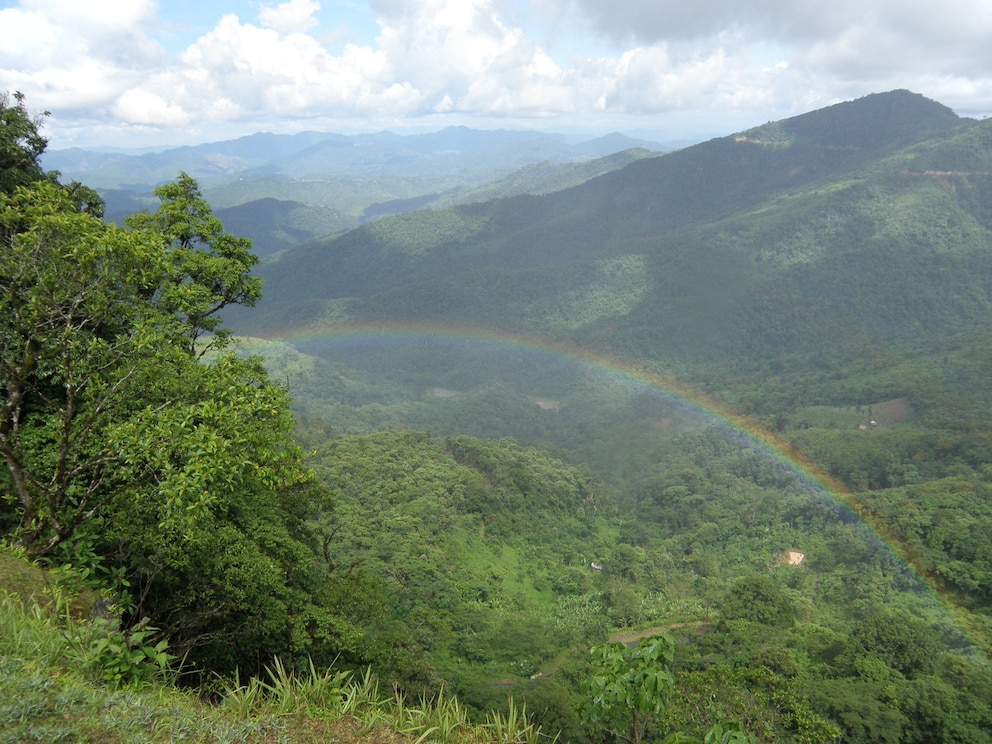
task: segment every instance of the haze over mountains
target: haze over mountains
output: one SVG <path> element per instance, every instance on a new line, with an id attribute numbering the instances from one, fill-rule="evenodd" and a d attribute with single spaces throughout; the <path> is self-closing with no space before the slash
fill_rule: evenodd
<path id="1" fill-rule="evenodd" d="M 635 139 L 615 133 L 593 139 L 532 131 L 476 130 L 461 126 L 427 134 L 403 135 L 386 131 L 360 135 L 308 132 L 291 135 L 261 133 L 228 141 L 167 149 L 160 152 L 138 154 L 72 149 L 46 153 L 45 165 L 73 178 L 84 178 L 96 188 L 147 187 L 171 179 L 177 169 L 183 169 L 209 186 L 226 179 L 270 175 L 300 178 L 322 174 L 374 175 L 380 177 L 452 173 L 489 168 L 506 172 L 527 163 L 572 161 L 600 157 L 634 147 L 661 150 L 659 143 Z"/>
<path id="2" fill-rule="evenodd" d="M 183 171 L 196 178 L 230 230 L 254 237 L 257 251 L 263 255 L 312 239 L 356 227 L 366 220 L 428 206 L 480 200 L 499 193 L 548 190 L 578 183 L 594 174 L 626 162 L 593 164 L 597 159 L 629 150 L 626 159 L 667 148 L 660 144 L 615 133 L 591 139 L 537 131 L 475 130 L 464 127 L 451 127 L 429 134 L 403 135 L 386 132 L 359 135 L 307 132 L 291 135 L 261 133 L 233 140 L 140 154 L 74 149 L 46 153 L 45 166 L 100 190 L 106 198 L 108 218 L 115 219 L 153 205 L 152 189 Z M 516 171 L 526 168 L 523 183 Z M 513 176 L 510 183 L 497 184 L 500 180 Z"/>

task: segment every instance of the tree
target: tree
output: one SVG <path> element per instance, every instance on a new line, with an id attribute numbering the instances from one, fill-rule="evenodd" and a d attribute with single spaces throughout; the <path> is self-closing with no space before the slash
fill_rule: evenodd
<path id="1" fill-rule="evenodd" d="M 47 145 L 47 139 L 40 130 L 45 118 L 49 115 L 48 111 L 32 116 L 27 110 L 23 94 L 15 91 L 13 98 L 6 92 L 0 92 L 0 194 L 11 195 L 18 186 L 27 186 L 40 180 L 59 184 L 59 171 L 46 171 L 42 168 L 40 159 Z M 74 180 L 64 187 L 78 211 L 85 211 L 102 218 L 104 211 L 104 201 L 96 191 Z"/>
<path id="2" fill-rule="evenodd" d="M 266 488 L 286 487 L 307 478 L 290 438 L 293 424 L 284 390 L 268 381 L 261 369 L 226 357 L 204 365 L 195 344 L 199 334 L 218 327 L 212 312 L 227 303 L 255 300 L 258 283 L 247 275 L 253 259 L 244 242 L 221 235 L 206 204 L 196 204 L 197 218 L 210 224 L 201 233 L 213 240 L 218 250 L 203 252 L 158 231 L 165 223 L 152 220 L 130 230 L 107 224 L 79 208 L 71 193 L 56 184 L 42 181 L 0 197 L 0 228 L 6 236 L 0 258 L 0 450 L 11 476 L 5 500 L 16 516 L 16 539 L 35 555 L 44 555 L 69 538 L 82 523 L 100 515 L 123 493 L 155 499 L 167 507 L 161 518 L 185 518 L 201 509 L 222 505 L 234 492 L 255 482 Z M 197 193 L 196 183 L 187 179 L 181 193 Z"/>
<path id="3" fill-rule="evenodd" d="M 219 328 L 220 320 L 216 313 L 232 303 L 251 307 L 261 298 L 261 280 L 249 274 L 258 259 L 251 251 L 251 240 L 224 233 L 222 223 L 212 212 L 194 179 L 182 171 L 176 181 L 158 187 L 155 191 L 161 202 L 155 214 L 140 213 L 127 219 L 127 225 L 138 231 L 151 231 L 164 236 L 169 245 L 169 270 L 151 298 L 160 311 L 183 318 L 186 328 L 187 350 L 192 353 L 197 349 L 197 342 L 205 334 L 212 334 L 212 346 L 222 346 L 229 334 Z M 199 353 L 204 353 L 207 347 L 201 347 Z"/>
<path id="4" fill-rule="evenodd" d="M 77 210 L 66 190 L 50 182 L 37 182 L 33 188 L 17 187 L 12 195 L 0 195 L 0 228 L 8 235 L 0 255 L 0 450 L 11 476 L 13 493 L 4 494 L 19 513 L 17 537 L 33 553 L 40 556 L 67 538 L 81 522 L 93 516 L 124 484 L 113 471 L 124 455 L 107 428 L 141 397 L 142 373 L 150 364 L 163 362 L 169 351 L 157 319 L 147 315 L 143 294 L 160 280 L 166 266 L 161 244 L 151 236 L 123 231 Z"/>
<path id="5" fill-rule="evenodd" d="M 626 741 L 639 744 L 652 725 L 653 718 L 661 713 L 674 691 L 674 678 L 669 668 L 674 658 L 674 642 L 668 635 L 659 635 L 641 640 L 636 647 L 630 648 L 618 642 L 599 645 L 592 648 L 594 672 L 583 684 L 584 704 L 580 714 L 584 720 Z"/>
<path id="6" fill-rule="evenodd" d="M 329 664 L 336 658 L 366 663 L 369 643 L 360 627 L 335 612 L 332 588 L 316 561 L 315 542 L 305 521 L 329 506 L 326 492 L 312 484 L 291 434 L 295 425 L 285 388 L 270 381 L 259 360 L 219 353 L 225 337 L 215 313 L 231 303 L 253 304 L 260 294 L 260 282 L 249 274 L 255 260 L 249 241 L 227 235 L 188 175 L 159 189 L 162 206 L 157 214 L 135 217 L 126 229 L 100 221 L 94 192 L 77 184 L 65 188 L 36 164 L 44 143 L 18 96 L 16 107 L 3 109 L 2 150 L 10 188 L 0 192 L 0 454 L 7 468 L 0 476 L 0 526 L 33 557 L 52 557 L 84 568 L 109 570 L 119 581 L 121 622 L 129 626 L 147 616 L 168 635 L 174 648 L 202 670 L 257 672 L 277 655 L 289 662 L 304 656 Z"/>
<path id="7" fill-rule="evenodd" d="M 851 635 L 851 642 L 848 653 L 855 658 L 862 657 L 876 658 L 906 677 L 911 678 L 931 673 L 941 655 L 942 645 L 936 632 L 920 620 L 911 616 L 894 613 L 880 612 L 863 619 L 854 626 Z"/>
<path id="8" fill-rule="evenodd" d="M 794 609 L 791 603 L 774 580 L 762 575 L 752 575 L 737 581 L 725 596 L 721 605 L 721 621 L 742 620 L 783 628 L 793 627 L 794 619 Z"/>
<path id="9" fill-rule="evenodd" d="M 48 112 L 33 117 L 27 110 L 22 92 L 14 92 L 12 102 L 11 97 L 7 92 L 0 92 L 0 194 L 11 194 L 17 186 L 24 186 L 39 180 L 45 180 L 47 176 L 40 163 L 40 158 L 47 145 L 47 140 L 40 132 L 41 123 Z"/>
<path id="10" fill-rule="evenodd" d="M 670 668 L 674 658 L 674 642 L 670 636 L 662 634 L 642 639 L 632 648 L 618 642 L 603 644 L 592 648 L 594 672 L 582 685 L 583 703 L 579 713 L 581 718 L 624 741 L 639 744 L 656 725 L 657 719 L 675 694 L 675 679 Z M 679 732 L 669 733 L 662 741 L 666 744 L 757 744 L 758 739 L 746 733 L 738 722 L 716 724 L 706 731 L 701 739 Z"/>
<path id="11" fill-rule="evenodd" d="M 133 217 L 127 230 L 101 222 L 102 203 L 93 190 L 79 184 L 62 185 L 39 165 L 47 140 L 38 132 L 43 116 L 31 117 L 20 93 L 0 96 L 0 451 L 10 476 L 2 487 L 3 520 L 32 555 L 44 555 L 71 537 L 81 524 L 101 516 L 121 493 L 143 494 L 168 506 L 162 519 L 190 513 L 222 502 L 233 490 L 255 482 L 268 488 L 285 487 L 306 478 L 289 438 L 293 425 L 284 393 L 254 368 L 227 359 L 203 366 L 198 361 L 208 349 L 222 347 L 226 336 L 215 313 L 231 303 L 254 304 L 260 296 L 260 280 L 249 275 L 256 260 L 249 240 L 225 234 L 195 182 L 186 174 L 156 190 L 162 202 L 157 213 Z M 204 334 L 213 334 L 209 343 L 198 343 Z"/>

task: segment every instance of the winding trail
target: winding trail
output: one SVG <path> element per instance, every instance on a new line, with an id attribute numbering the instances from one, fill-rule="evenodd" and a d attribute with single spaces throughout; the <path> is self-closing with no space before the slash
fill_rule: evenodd
<path id="1" fill-rule="evenodd" d="M 620 642 L 626 645 L 630 645 L 644 638 L 664 633 L 676 628 L 687 627 L 699 629 L 710 624 L 705 621 L 694 621 L 690 622 L 680 622 L 662 626 L 656 626 L 640 630 L 633 630 L 619 631 L 611 634 L 607 637 L 609 642 Z"/>
<path id="2" fill-rule="evenodd" d="M 619 642 L 630 645 L 644 638 L 667 632 L 675 628 L 688 627 L 696 629 L 701 629 L 709 626 L 710 622 L 699 620 L 701 621 L 682 622 L 636 630 L 625 630 L 612 633 L 607 638 L 607 642 Z M 541 667 L 540 671 L 531 677 L 533 679 L 539 677 L 551 676 L 559 669 L 573 649 L 562 652 L 552 660 Z"/>

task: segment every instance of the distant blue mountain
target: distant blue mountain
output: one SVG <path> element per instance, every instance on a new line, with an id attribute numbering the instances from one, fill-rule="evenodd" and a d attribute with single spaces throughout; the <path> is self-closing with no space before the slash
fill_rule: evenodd
<path id="1" fill-rule="evenodd" d="M 459 125 L 428 134 L 402 135 L 386 131 L 359 135 L 307 132 L 290 135 L 259 133 L 231 140 L 139 154 L 77 149 L 49 151 L 44 157 L 44 167 L 60 171 L 64 177 L 79 180 L 98 189 L 146 190 L 172 179 L 182 170 L 199 179 L 204 188 L 244 178 L 275 176 L 294 178 L 323 175 L 400 178 L 488 172 L 486 178 L 470 177 L 466 182 L 472 186 L 504 176 L 522 166 L 543 162 L 572 162 L 601 157 L 635 147 L 656 151 L 664 150 L 658 143 L 630 138 L 616 133 L 574 144 L 565 135 L 519 130 L 477 130 Z"/>

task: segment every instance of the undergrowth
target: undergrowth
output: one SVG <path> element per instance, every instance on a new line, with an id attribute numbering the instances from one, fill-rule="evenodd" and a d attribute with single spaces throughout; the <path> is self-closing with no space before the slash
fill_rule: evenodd
<path id="1" fill-rule="evenodd" d="M 507 714 L 492 712 L 484 722 L 473 722 L 456 697 L 445 694 L 411 703 L 398 691 L 384 693 L 370 671 L 362 675 L 310 665 L 295 673 L 278 659 L 268 668 L 265 678 L 222 681 L 220 703 L 207 702 L 193 691 L 177 688 L 174 661 L 151 627 L 125 632 L 106 620 L 76 620 L 58 597 L 46 607 L 7 593 L 0 598 L 0 743 L 73 741 L 136 742 L 197 741 L 210 742 L 369 742 L 479 744 L 533 744 L 554 741 L 527 720 L 526 712 L 511 702 Z"/>

